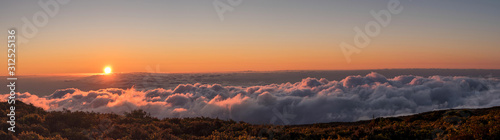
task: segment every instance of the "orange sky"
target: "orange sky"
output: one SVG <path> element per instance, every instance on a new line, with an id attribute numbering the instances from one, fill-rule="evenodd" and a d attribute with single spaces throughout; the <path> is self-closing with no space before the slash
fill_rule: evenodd
<path id="1" fill-rule="evenodd" d="M 354 27 L 362 27 L 368 22 L 374 20 L 369 11 L 385 9 L 385 4 L 374 3 L 370 6 L 362 5 L 347 8 L 335 2 L 321 2 L 304 4 L 300 2 L 281 3 L 279 7 L 270 7 L 263 3 L 249 3 L 245 6 L 238 7 L 237 12 L 227 14 L 225 21 L 220 21 L 210 2 L 182 2 L 174 4 L 147 4 L 121 3 L 108 7 L 103 4 L 76 1 L 62 6 L 58 15 L 51 19 L 46 26 L 39 28 L 39 32 L 28 43 L 18 44 L 17 73 L 22 75 L 37 74 L 90 73 L 101 73 L 105 66 L 111 66 L 114 72 L 148 72 L 148 67 L 160 66 L 160 72 L 170 72 L 174 73 L 197 72 L 299 70 L 370 69 L 399 68 L 417 68 L 500 69 L 500 43 L 498 39 L 500 18 L 493 13 L 499 9 L 489 4 L 472 5 L 486 11 L 470 10 L 460 10 L 471 6 L 469 2 L 459 2 L 449 6 L 445 1 L 429 4 L 425 2 L 402 3 L 405 8 L 401 14 L 393 16 L 389 26 L 382 28 L 381 34 L 372 38 L 372 42 L 358 54 L 351 55 L 352 62 L 348 64 L 339 46 L 342 41 L 353 45 Z M 2 12 L 2 29 L 20 28 L 23 24 L 19 17 L 31 16 L 36 11 L 25 8 L 11 8 L 21 6 L 41 10 L 36 2 L 11 3 L 2 9 L 14 11 L 9 16 Z M 0 61 L 0 68 L 6 69 L 7 61 Z M 424 9 L 419 5 L 435 5 Z M 1 42 L 5 42 L 6 34 L 2 34 Z M 0 53 L 6 53 L 6 49 L 1 49 Z M 357 2 L 338 2 L 343 4 Z"/>

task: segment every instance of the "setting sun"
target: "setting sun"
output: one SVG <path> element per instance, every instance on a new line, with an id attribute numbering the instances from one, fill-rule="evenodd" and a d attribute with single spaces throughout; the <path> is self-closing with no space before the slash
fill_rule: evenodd
<path id="1" fill-rule="evenodd" d="M 104 70 L 105 75 L 106 74 L 110 74 L 112 71 L 111 67 L 106 67 Z"/>

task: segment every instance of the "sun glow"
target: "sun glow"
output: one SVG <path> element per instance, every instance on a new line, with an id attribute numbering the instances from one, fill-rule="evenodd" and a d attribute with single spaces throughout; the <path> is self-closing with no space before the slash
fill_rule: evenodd
<path id="1" fill-rule="evenodd" d="M 112 73 L 112 71 L 111 67 L 105 67 L 104 70 L 104 74 L 108 74 Z"/>

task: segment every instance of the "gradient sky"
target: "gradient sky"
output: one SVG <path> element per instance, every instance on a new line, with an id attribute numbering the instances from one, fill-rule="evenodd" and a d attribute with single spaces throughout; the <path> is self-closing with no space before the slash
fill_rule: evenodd
<path id="1" fill-rule="evenodd" d="M 352 55 L 352 63 L 347 63 L 339 47 L 341 41 L 353 45 L 354 27 L 363 27 L 369 21 L 375 20 L 368 12 L 386 9 L 389 0 L 352 1 L 314 0 L 243 0 L 242 4 L 234 7 L 235 11 L 224 13 L 225 21 L 220 20 L 212 4 L 213 0 L 127 1 L 110 0 L 106 1 L 89 0 L 83 1 L 74 0 L 61 6 L 57 15 L 49 20 L 47 25 L 39 28 L 38 34 L 27 43 L 18 43 L 17 73 L 22 74 L 100 73 L 105 66 L 111 66 L 115 72 L 148 72 L 148 67 L 160 66 L 162 72 L 197 72 L 295 70 L 361 69 L 402 68 L 459 68 L 500 69 L 500 1 L 443 0 L 439 1 L 430 0 L 418 1 L 400 0 L 404 10 L 399 14 L 393 15 L 390 25 L 383 29 L 380 35 L 372 38 L 372 43 L 358 54 Z M 18 37 L 22 24 L 22 16 L 31 19 L 34 13 L 42 10 L 36 1 L 28 0 L 0 1 L 0 26 L 4 33 L 0 34 L 0 41 L 6 42 L 6 29 L 18 28 Z M 0 61 L 0 69 L 6 69 L 7 61 Z M 5 46 L 0 52 L 5 55 L 7 50 Z"/>

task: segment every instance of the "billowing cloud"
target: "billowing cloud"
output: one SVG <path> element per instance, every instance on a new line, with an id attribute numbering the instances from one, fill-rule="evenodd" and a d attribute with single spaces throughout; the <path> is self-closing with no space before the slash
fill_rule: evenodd
<path id="1" fill-rule="evenodd" d="M 19 93 L 19 100 L 30 103 L 48 110 L 60 110 L 64 108 L 73 110 L 122 113 L 135 109 L 142 109 L 148 112 L 153 116 L 161 118 L 170 117 L 194 117 L 201 116 L 234 120 L 260 124 L 272 123 L 283 124 L 301 124 L 338 121 L 353 121 L 369 119 L 373 116 L 391 116 L 424 112 L 438 109 L 459 108 L 478 108 L 500 106 L 500 80 L 492 78 L 482 78 L 439 76 L 424 77 L 408 75 L 397 76 L 391 79 L 377 73 L 371 73 L 364 76 L 349 76 L 339 81 L 330 81 L 326 79 L 306 78 L 296 83 L 271 84 L 262 86 L 243 87 L 239 86 L 222 86 L 218 84 L 182 84 L 173 89 L 159 89 L 140 91 L 133 88 L 129 89 L 121 89 L 111 88 L 92 91 L 83 91 L 72 88 L 57 90 L 53 94 L 42 97 L 28 93 Z M 2 95 L 4 100 L 8 95 Z"/>

